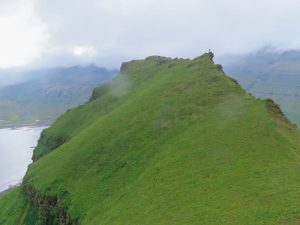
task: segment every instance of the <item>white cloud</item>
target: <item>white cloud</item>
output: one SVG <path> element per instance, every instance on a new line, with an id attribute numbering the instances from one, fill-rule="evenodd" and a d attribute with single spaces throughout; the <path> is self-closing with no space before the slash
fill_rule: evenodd
<path id="1" fill-rule="evenodd" d="M 27 2 L 19 1 L 17 2 L 11 2 L 13 3 L 6 2 L 0 13 L 0 67 L 2 68 L 20 66 L 24 66 L 38 57 L 44 49 L 46 41 L 48 37 L 46 31 L 46 26 L 39 20 L 34 11 L 33 2 Z"/>
<path id="2" fill-rule="evenodd" d="M 92 57 L 96 54 L 95 50 L 93 46 L 76 46 L 72 48 L 72 51 L 75 56 L 82 57 Z"/>
<path id="3" fill-rule="evenodd" d="M 143 57 L 155 54 L 184 57 L 194 57 L 209 49 L 213 50 L 217 55 L 242 53 L 256 50 L 266 45 L 273 45 L 279 48 L 300 48 L 300 32 L 298 28 L 300 2 L 295 0 L 255 0 L 251 1 L 241 0 L 63 0 L 12 0 L 18 2 L 17 7 L 20 11 L 10 10 L 15 7 L 0 7 L 6 10 L 0 10 L 0 28 L 5 34 L 0 41 L 0 66 L 7 65 L 25 65 L 30 61 L 37 65 L 46 65 L 86 63 L 90 61 L 109 66 L 117 66 L 124 60 Z M 9 1 L 4 0 L 6 6 Z"/>

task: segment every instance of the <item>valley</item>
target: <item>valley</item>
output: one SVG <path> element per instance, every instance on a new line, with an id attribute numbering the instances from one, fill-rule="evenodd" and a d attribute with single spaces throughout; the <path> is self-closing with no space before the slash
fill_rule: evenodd
<path id="1" fill-rule="evenodd" d="M 69 109 L 84 103 L 89 97 L 93 89 L 111 80 L 117 74 L 117 70 L 109 70 L 92 65 L 86 66 L 79 66 L 32 70 L 20 72 L 16 74 L 24 79 L 22 80 L 18 79 L 9 85 L 0 87 L 0 127 L 44 126 L 49 126 L 57 117 L 64 112 Z"/>
<path id="2" fill-rule="evenodd" d="M 233 57 L 230 61 L 224 64 L 224 70 L 232 77 L 238 80 L 241 85 L 249 92 L 259 98 L 270 98 L 277 102 L 281 107 L 283 111 L 289 119 L 299 127 L 300 127 L 300 68 L 299 64 L 300 56 L 300 51 L 294 50 L 280 52 L 267 48 L 251 54 Z"/>

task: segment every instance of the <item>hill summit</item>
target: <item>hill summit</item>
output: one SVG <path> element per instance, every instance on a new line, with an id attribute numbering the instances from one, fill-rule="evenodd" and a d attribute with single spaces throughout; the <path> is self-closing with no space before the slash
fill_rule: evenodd
<path id="1" fill-rule="evenodd" d="M 132 225 L 170 225 L 231 224 L 295 224 L 299 222 L 300 206 L 299 201 L 300 169 L 300 136 L 298 131 L 285 117 L 278 106 L 271 100 L 260 100 L 247 93 L 232 79 L 225 75 L 220 65 L 213 64 L 213 53 L 207 53 L 195 59 L 177 59 L 155 56 L 129 62 L 123 64 L 119 75 L 110 82 L 94 90 L 90 100 L 85 104 L 65 113 L 49 128 L 44 131 L 34 152 L 34 162 L 30 165 L 21 187 L 13 190 L 0 197 L 0 224 L 18 224 L 31 225 L 35 224 Z"/>

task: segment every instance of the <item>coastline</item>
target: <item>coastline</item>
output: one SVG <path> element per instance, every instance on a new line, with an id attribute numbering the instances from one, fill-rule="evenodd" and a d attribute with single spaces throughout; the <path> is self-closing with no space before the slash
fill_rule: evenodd
<path id="1" fill-rule="evenodd" d="M 3 124 L 1 125 L 0 123 L 0 129 L 19 129 L 24 127 L 28 128 L 32 128 L 45 127 L 45 128 L 50 126 L 52 124 L 48 123 L 28 123 L 20 124 L 22 123 L 17 123 L 15 124 L 7 124 L 3 125 Z"/>
<path id="2" fill-rule="evenodd" d="M 22 182 L 22 181 L 14 185 L 11 185 L 6 189 L 2 191 L 0 191 L 0 196 L 1 196 L 10 191 L 16 188 L 21 186 Z"/>
<path id="3" fill-rule="evenodd" d="M 41 129 L 41 131 L 46 128 L 49 127 L 44 125 L 38 124 L 40 125 L 26 124 L 18 124 L 18 125 L 2 127 L 0 127 L 1 132 L 8 133 L 6 132 L 12 133 L 10 132 L 17 133 L 21 133 L 29 131 L 32 131 L 32 129 Z M 5 176 L 3 176 L 1 180 L 2 180 L 3 184 L 0 185 L 0 196 L 13 189 L 19 187 L 22 183 L 23 177 L 25 176 L 16 176 L 14 180 L 9 181 L 5 181 Z M 29 161 L 29 156 L 26 156 L 27 160 L 26 171 L 28 166 L 31 162 L 31 158 L 33 149 L 35 148 L 38 140 L 37 138 L 35 145 L 33 142 L 31 146 L 24 145 L 23 147 L 18 148 L 19 150 L 23 148 L 28 151 L 30 148 L 31 154 L 30 159 Z M 8 174 L 9 174 L 8 170 L 10 169 L 5 166 L 5 161 L 0 165 L 6 168 Z M 25 163 L 23 166 L 25 170 Z"/>

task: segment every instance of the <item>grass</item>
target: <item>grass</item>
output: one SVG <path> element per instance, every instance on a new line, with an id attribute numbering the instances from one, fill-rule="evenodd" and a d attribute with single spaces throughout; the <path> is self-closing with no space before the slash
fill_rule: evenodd
<path id="1" fill-rule="evenodd" d="M 35 209 L 28 205 L 24 198 L 24 197 L 20 188 L 16 188 L 14 189 L 9 191 L 0 197 L 0 224 L 15 225 L 29 225 L 36 224 L 37 218 L 36 209 Z"/>
<path id="2" fill-rule="evenodd" d="M 33 163 L 28 170 L 23 187 L 32 187 L 44 196 L 56 196 L 66 193 L 62 199 L 70 215 L 83 225 L 141 225 L 162 225 L 235 224 L 295 224 L 299 223 L 300 207 L 299 201 L 300 191 L 299 155 L 300 145 L 299 132 L 280 114 L 272 102 L 255 99 L 232 80 L 224 75 L 220 68 L 212 62 L 210 53 L 193 60 L 184 60 L 153 57 L 124 64 L 121 75 L 108 84 L 95 91 L 91 101 L 73 110 L 69 111 L 57 120 L 54 125 L 44 132 L 43 139 L 67 136 L 71 139 L 50 153 Z M 0 207 L 8 203 L 0 199 Z M 4 219 L 4 224 L 10 224 Z"/>

